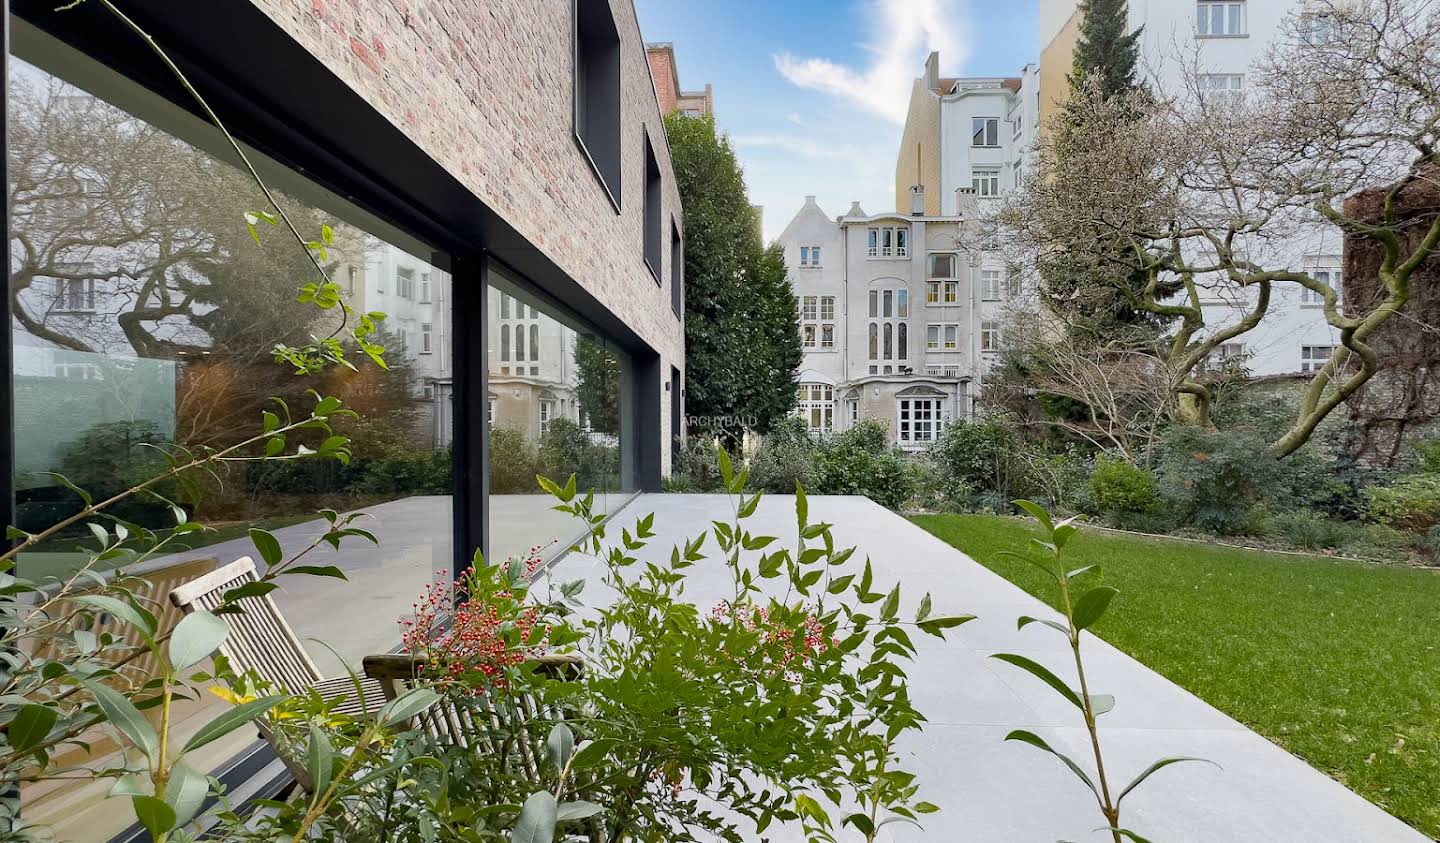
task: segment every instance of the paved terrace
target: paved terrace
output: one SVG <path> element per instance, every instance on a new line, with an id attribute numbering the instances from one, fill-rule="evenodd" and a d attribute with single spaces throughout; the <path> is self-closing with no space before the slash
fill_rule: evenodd
<path id="1" fill-rule="evenodd" d="M 853 545 L 872 559 L 877 585 L 901 580 L 906 600 L 900 615 L 911 617 L 926 590 L 933 594 L 934 615 L 969 613 L 979 618 L 949 633 L 946 642 L 920 633 L 912 636 L 921 652 L 909 670 L 912 699 L 930 722 L 901 748 L 904 759 L 921 784 L 920 797 L 941 806 L 923 831 L 898 823 L 886 827 L 892 841 L 967 841 L 1033 843 L 1109 841 L 1108 835 L 1094 833 L 1099 815 L 1089 791 L 1050 754 L 1002 739 L 1011 728 L 1026 727 L 1082 763 L 1090 756 L 1088 736 L 1075 708 L 1026 672 L 987 657 L 1002 650 L 1028 655 L 1075 684 L 1073 661 L 1063 637 L 1041 626 L 1016 630 L 1017 616 L 1060 617 L 1034 598 L 901 517 L 862 497 L 810 497 L 811 520 L 832 522 L 838 547 Z M 1110 780 L 1122 786 L 1152 761 L 1165 756 L 1198 756 L 1221 765 L 1183 764 L 1161 770 L 1125 800 L 1124 824 L 1154 841 L 1210 843 L 1317 841 L 1352 843 L 1415 843 L 1428 839 L 1310 766 L 1099 639 L 1086 635 L 1086 672 L 1093 692 L 1115 694 L 1116 708 L 1100 718 Z M 655 537 L 640 556 L 656 562 L 667 562 L 671 544 L 704 530 L 713 518 L 726 519 L 732 508 L 722 495 L 644 495 L 619 513 L 618 525 L 655 511 Z M 767 496 L 748 523 L 752 532 L 794 540 L 793 496 Z M 717 561 L 691 568 L 687 594 L 706 607 L 733 592 L 726 569 Z M 601 565 L 591 557 L 570 555 L 557 566 L 557 577 L 599 579 Z M 772 828 L 768 836 L 775 841 L 804 839 Z M 1111 610 L 1124 611 L 1123 593 Z M 588 599 L 600 596 L 587 585 Z"/>

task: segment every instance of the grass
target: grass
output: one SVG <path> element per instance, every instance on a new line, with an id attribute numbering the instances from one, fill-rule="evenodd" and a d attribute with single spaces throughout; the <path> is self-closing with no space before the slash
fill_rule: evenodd
<path id="1" fill-rule="evenodd" d="M 1104 581 L 1121 592 L 1095 630 L 1104 639 L 1435 839 L 1440 837 L 1440 572 L 1091 531 L 1084 531 L 1065 548 L 1070 566 L 1102 565 Z M 911 520 L 1035 596 L 1054 606 L 1054 585 L 1024 561 L 998 557 L 1000 550 L 1023 550 L 1030 527 L 1018 519 L 978 515 L 920 515 Z"/>

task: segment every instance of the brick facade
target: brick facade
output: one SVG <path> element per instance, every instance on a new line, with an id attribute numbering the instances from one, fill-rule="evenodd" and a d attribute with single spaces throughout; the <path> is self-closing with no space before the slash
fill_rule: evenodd
<path id="1" fill-rule="evenodd" d="M 647 55 L 655 87 L 656 95 L 662 115 L 678 109 L 693 114 L 713 114 L 713 87 L 707 83 L 702 91 L 681 91 L 673 45 L 666 42 L 647 44 Z"/>
<path id="2" fill-rule="evenodd" d="M 571 0 L 488 0 L 483 4 L 458 0 L 252 0 L 258 6 L 538 248 L 616 314 L 661 356 L 661 372 L 684 367 L 683 326 L 671 309 L 669 248 L 664 249 L 658 285 L 643 261 L 642 239 L 644 176 L 643 131 L 649 134 L 662 175 L 663 226 L 683 225 L 663 123 L 632 1 L 609 0 L 621 42 L 622 179 L 619 214 L 573 137 L 573 28 Z M 668 396 L 662 395 L 660 431 L 670 430 Z M 669 447 L 662 447 L 662 471 L 669 472 Z"/>

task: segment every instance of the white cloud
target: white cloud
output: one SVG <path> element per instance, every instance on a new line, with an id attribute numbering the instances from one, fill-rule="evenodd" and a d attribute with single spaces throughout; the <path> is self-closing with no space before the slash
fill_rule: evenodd
<path id="1" fill-rule="evenodd" d="M 869 66 L 858 69 L 843 65 L 826 58 L 801 58 L 787 52 L 774 55 L 773 59 L 778 72 L 794 85 L 822 92 L 853 103 L 894 123 L 903 124 L 906 115 L 912 80 L 920 74 L 924 59 L 931 50 L 938 50 L 947 67 L 961 66 L 968 55 L 965 27 L 961 18 L 958 0 L 870 0 L 869 12 L 872 28 L 879 36 L 877 41 L 860 45 L 872 57 Z"/>
<path id="2" fill-rule="evenodd" d="M 733 144 L 738 148 L 766 148 L 782 150 L 806 158 L 814 160 L 859 162 L 863 160 L 861 153 L 851 145 L 837 145 L 829 141 L 820 141 L 781 135 L 739 135 L 731 138 Z"/>

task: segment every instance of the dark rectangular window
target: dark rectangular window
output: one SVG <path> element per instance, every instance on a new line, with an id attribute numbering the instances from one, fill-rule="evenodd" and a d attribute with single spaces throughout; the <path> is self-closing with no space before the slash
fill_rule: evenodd
<path id="1" fill-rule="evenodd" d="M 679 229 L 672 219 L 671 248 L 671 288 L 672 308 L 677 317 L 683 317 L 684 295 L 684 264 L 683 243 Z"/>
<path id="2" fill-rule="evenodd" d="M 574 115 L 575 135 L 615 206 L 620 208 L 621 182 L 620 43 L 617 30 L 607 2 L 575 0 Z"/>
<path id="3" fill-rule="evenodd" d="M 645 165 L 645 183 L 643 225 L 644 257 L 658 285 L 661 278 L 662 233 L 662 207 L 661 174 L 647 130 L 644 137 Z"/>

